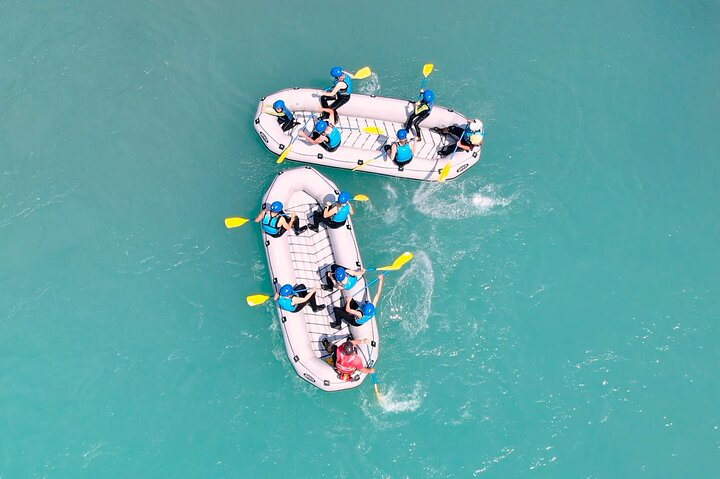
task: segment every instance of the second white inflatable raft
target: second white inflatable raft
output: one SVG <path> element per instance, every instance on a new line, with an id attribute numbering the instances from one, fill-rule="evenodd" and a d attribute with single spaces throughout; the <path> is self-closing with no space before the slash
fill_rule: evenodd
<path id="1" fill-rule="evenodd" d="M 436 105 L 429 116 L 421 124 L 422 143 L 415 143 L 415 158 L 401 170 L 383 154 L 383 146 L 396 140 L 397 130 L 402 128 L 413 108 L 413 103 L 406 100 L 353 93 L 349 102 L 338 109 L 340 120 L 337 126 L 341 129 L 342 139 L 340 147 L 335 152 L 328 152 L 318 145 L 312 145 L 300 138 L 293 143 L 287 158 L 296 161 L 347 169 L 352 169 L 364 163 L 368 163 L 358 171 L 436 182 L 447 162 L 451 163 L 447 180 L 454 179 L 480 160 L 481 145 L 469 152 L 458 148 L 454 155 L 443 158 L 436 153 L 438 149 L 450 143 L 455 143 L 453 139 L 430 130 L 434 127 L 441 128 L 453 125 L 465 126 L 471 120 L 458 112 Z M 268 149 L 277 155 L 282 154 L 302 126 L 307 123 L 308 130 L 312 130 L 319 111 L 319 96 L 322 90 L 294 88 L 279 91 L 260 100 L 255 116 L 254 127 Z M 295 115 L 300 125 L 285 134 L 277 121 L 277 117 L 263 112 L 264 108 L 268 108 L 277 100 L 282 100 Z M 369 134 L 363 130 L 370 127 L 381 130 L 383 134 Z"/>
<path id="2" fill-rule="evenodd" d="M 349 326 L 344 322 L 340 330 L 332 329 L 329 324 L 335 320 L 332 306 L 344 307 L 340 294 L 351 295 L 359 302 L 367 300 L 368 290 L 359 293 L 366 285 L 364 278 L 360 278 L 356 286 L 350 291 L 318 291 L 317 302 L 327 306 L 324 310 L 316 313 L 308 306 L 297 312 L 288 312 L 277 306 L 287 354 L 298 375 L 312 384 L 326 391 L 336 391 L 352 388 L 362 384 L 367 374 L 356 372 L 354 381 L 348 382 L 339 379 L 335 370 L 328 362 L 329 355 L 322 346 L 322 339 L 327 338 L 332 343 L 339 345 L 350 335 L 355 339 L 368 338 L 371 342 L 367 345 L 361 345 L 356 348 L 366 366 L 377 361 L 379 350 L 378 330 L 375 318 L 359 327 Z M 308 288 L 321 287 L 321 280 L 333 263 L 356 269 L 362 265 L 351 218 L 348 218 L 346 225 L 336 229 L 320 227 L 318 233 L 308 229 L 297 236 L 291 229 L 279 238 L 272 238 L 263 232 L 263 240 L 274 290 L 278 291 L 283 284 L 303 284 Z M 306 225 L 313 212 L 327 201 L 335 201 L 339 192 L 337 186 L 310 166 L 279 172 L 262 200 L 267 209 L 273 201 L 281 201 L 286 213 L 296 213 L 299 217 L 301 226 Z"/>

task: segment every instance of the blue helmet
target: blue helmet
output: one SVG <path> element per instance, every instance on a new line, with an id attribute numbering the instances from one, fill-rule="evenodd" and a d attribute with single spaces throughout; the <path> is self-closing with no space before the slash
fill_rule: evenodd
<path id="1" fill-rule="evenodd" d="M 277 201 L 276 201 L 271 204 L 270 209 L 271 212 L 279 213 L 280 212 L 283 210 L 283 205 L 281 202 Z"/>
<path id="2" fill-rule="evenodd" d="M 344 74 L 342 67 L 336 66 L 330 70 L 331 77 L 338 78 Z"/>
<path id="3" fill-rule="evenodd" d="M 326 130 L 328 126 L 328 122 L 324 120 L 319 120 L 315 125 L 314 130 L 318 132 L 322 133 Z"/>
<path id="4" fill-rule="evenodd" d="M 338 202 L 342 204 L 348 203 L 350 201 L 350 197 L 351 198 L 349 193 L 345 191 L 344 191 L 340 193 L 338 197 Z"/>
<path id="5" fill-rule="evenodd" d="M 425 102 L 430 103 L 434 101 L 435 97 L 435 95 L 433 91 L 431 90 L 426 90 L 423 94 L 423 100 L 424 98 Z"/>
<path id="6" fill-rule="evenodd" d="M 401 129 L 397 131 L 397 138 L 400 140 L 405 140 L 407 137 L 407 130 L 403 129 Z"/>
<path id="7" fill-rule="evenodd" d="M 335 277 L 338 282 L 342 282 L 347 276 L 346 270 L 342 267 L 338 267 L 334 273 Z"/>
<path id="8" fill-rule="evenodd" d="M 283 100 L 278 100 L 273 103 L 273 108 L 277 110 L 279 109 L 283 109 L 285 108 L 285 104 Z"/>
<path id="9" fill-rule="evenodd" d="M 361 310 L 363 314 L 363 316 L 371 316 L 375 314 L 375 310 L 376 310 L 375 306 L 370 302 L 366 302 L 362 307 Z"/>
<path id="10" fill-rule="evenodd" d="M 293 295 L 294 291 L 293 286 L 289 284 L 284 284 L 280 289 L 280 294 L 283 296 L 289 296 Z"/>

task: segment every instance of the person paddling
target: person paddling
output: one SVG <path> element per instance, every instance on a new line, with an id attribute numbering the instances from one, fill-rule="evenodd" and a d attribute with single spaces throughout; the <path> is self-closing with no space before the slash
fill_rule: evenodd
<path id="1" fill-rule="evenodd" d="M 407 130 L 403 129 L 397 130 L 397 141 L 393 142 L 392 145 L 385 145 L 384 148 L 387 153 L 388 151 L 388 157 L 399 167 L 400 171 L 411 162 L 414 156 L 414 142 L 410 142 L 407 138 Z"/>
<path id="2" fill-rule="evenodd" d="M 375 372 L 374 368 L 365 367 L 360 357 L 355 350 L 356 345 L 371 343 L 367 338 L 359 340 L 349 339 L 339 346 L 331 345 L 327 338 L 323 338 L 321 343 L 326 351 L 332 354 L 335 369 L 338 375 L 338 378 L 344 381 L 355 381 L 360 378 L 352 376 L 357 370 L 362 373 L 371 374 Z"/>
<path id="3" fill-rule="evenodd" d="M 341 134 L 340 130 L 324 120 L 320 120 L 315 123 L 315 127 L 309 136 L 306 131 L 302 130 L 298 134 L 303 137 L 310 143 L 316 145 L 318 144 L 329 152 L 333 152 L 337 150 L 341 143 Z"/>
<path id="4" fill-rule="evenodd" d="M 429 116 L 433 108 L 435 97 L 433 90 L 425 90 L 421 89 L 418 99 L 414 104 L 413 113 L 408 118 L 404 126 L 404 130 L 411 130 L 411 127 L 414 127 L 415 133 L 415 138 L 418 143 L 422 141 L 419 124 Z"/>
<path id="5" fill-rule="evenodd" d="M 320 119 L 330 119 L 331 113 L 333 123 L 337 124 L 339 120 L 337 110 L 349 101 L 353 90 L 353 85 L 352 78 L 354 78 L 352 73 L 344 71 L 341 67 L 337 66 L 331 69 L 330 73 L 334 80 L 334 84 L 331 90 L 320 95 L 321 110 L 323 111 Z M 330 99 L 334 101 L 330 104 Z"/>
<path id="6" fill-rule="evenodd" d="M 299 284 L 294 287 L 287 283 L 280 288 L 280 291 L 275 293 L 274 299 L 277 300 L 282 309 L 291 312 L 299 312 L 309 303 L 314 313 L 321 311 L 325 308 L 325 304 L 317 304 L 316 299 L 317 288 L 313 288 L 308 291 L 304 284 Z"/>
<path id="7" fill-rule="evenodd" d="M 367 301 L 361 305 L 353 298 L 346 302 L 345 308 L 333 307 L 336 320 L 329 325 L 335 329 L 340 329 L 342 320 L 344 320 L 350 325 L 358 327 L 370 320 L 376 315 L 376 308 L 382 292 L 384 279 L 384 274 L 378 275 L 378 290 L 372 301 Z"/>
<path id="8" fill-rule="evenodd" d="M 299 227 L 299 219 L 294 212 L 289 216 L 283 212 L 283 204 L 278 201 L 274 201 L 271 205 L 269 210 L 265 210 L 265 204 L 263 208 L 255 219 L 255 222 L 262 222 L 261 227 L 265 233 L 274 238 L 279 238 L 288 230 L 292 227 L 297 236 L 307 229 L 307 226 Z"/>
<path id="9" fill-rule="evenodd" d="M 354 270 L 347 269 L 337 264 L 332 264 L 330 270 L 326 274 L 325 281 L 322 287 L 323 290 L 327 291 L 331 291 L 335 288 L 340 288 L 348 291 L 355 287 L 360 277 L 362 277 L 366 270 L 362 267 L 358 269 Z"/>
<path id="10" fill-rule="evenodd" d="M 280 125 L 283 132 L 289 132 L 294 126 L 299 125 L 299 122 L 295 121 L 295 117 L 293 113 L 285 104 L 283 100 L 278 100 L 273 103 L 272 109 L 265 110 L 266 113 L 277 117 L 278 124 Z"/>
<path id="11" fill-rule="evenodd" d="M 328 227 L 334 229 L 344 226 L 349 216 L 354 214 L 354 210 L 352 206 L 349 202 L 352 196 L 347 192 L 341 192 L 338 196 L 337 202 L 327 205 L 322 211 L 318 210 L 313 212 L 313 217 L 312 224 L 308 224 L 308 228 L 313 231 L 318 232 L 320 223 L 324 223 Z"/>
<path id="12" fill-rule="evenodd" d="M 454 152 L 459 149 L 469 152 L 474 148 L 481 146 L 484 138 L 484 128 L 481 119 L 475 119 L 467 123 L 465 127 L 457 125 L 453 125 L 442 129 L 434 128 L 432 130 L 442 135 L 448 136 L 452 136 L 457 139 L 455 143 L 450 143 L 438 150 L 439 156 L 444 157 L 450 155 Z"/>

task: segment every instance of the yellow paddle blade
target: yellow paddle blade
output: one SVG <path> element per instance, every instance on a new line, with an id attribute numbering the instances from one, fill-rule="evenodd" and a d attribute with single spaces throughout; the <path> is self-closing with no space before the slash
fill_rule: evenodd
<path id="1" fill-rule="evenodd" d="M 364 167 L 369 164 L 375 160 L 370 160 L 368 161 L 363 163 L 353 168 L 352 171 L 356 171 Z"/>
<path id="2" fill-rule="evenodd" d="M 397 258 L 392 265 L 379 268 L 376 269 L 379 271 L 384 271 L 397 270 L 399 269 L 412 259 L 414 255 L 410 252 L 405 252 Z"/>
<path id="3" fill-rule="evenodd" d="M 289 145 L 282 153 L 278 158 L 276 162 L 278 164 L 283 163 L 291 149 L 291 148 Z"/>
<path id="4" fill-rule="evenodd" d="M 365 195 L 361 194 L 355 195 L 353 199 L 357 201 L 362 201 L 362 202 L 370 200 L 369 199 L 369 197 Z"/>
<path id="5" fill-rule="evenodd" d="M 379 390 L 378 384 L 374 384 L 374 388 L 378 401 L 381 401 L 382 399 L 382 397 Z"/>
<path id="6" fill-rule="evenodd" d="M 450 167 L 451 167 L 450 161 L 448 161 L 442 170 L 440 175 L 438 179 L 439 182 L 444 182 L 448 175 L 450 171 Z"/>
<path id="7" fill-rule="evenodd" d="M 370 126 L 372 127 L 364 127 L 362 130 L 367 133 L 371 134 L 380 135 L 384 135 L 384 130 L 378 127 Z"/>
<path id="8" fill-rule="evenodd" d="M 354 78 L 357 79 L 364 79 L 370 76 L 371 76 L 372 72 L 370 68 L 368 67 L 363 67 L 355 73 Z"/>
<path id="9" fill-rule="evenodd" d="M 271 296 L 266 295 L 258 294 L 256 295 L 251 295 L 247 297 L 247 302 L 249 306 L 256 306 L 262 304 L 267 301 L 270 297 Z"/>
<path id="10" fill-rule="evenodd" d="M 428 77 L 432 72 L 434 68 L 434 64 L 425 64 L 422 71 L 424 77 Z"/>
<path id="11" fill-rule="evenodd" d="M 249 221 L 249 219 L 238 217 L 228 217 L 230 218 L 225 218 L 225 225 L 228 229 L 238 227 L 243 225 Z"/>

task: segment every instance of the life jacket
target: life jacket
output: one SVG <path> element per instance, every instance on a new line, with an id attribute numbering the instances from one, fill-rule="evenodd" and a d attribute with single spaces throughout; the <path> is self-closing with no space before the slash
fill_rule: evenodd
<path id="1" fill-rule="evenodd" d="M 287 117 L 289 121 L 293 121 L 294 120 L 294 116 L 292 112 L 286 107 L 284 108 L 283 109 L 283 114 Z"/>
<path id="2" fill-rule="evenodd" d="M 402 163 L 410 161 L 413 157 L 412 150 L 409 143 L 403 144 L 397 144 L 397 151 L 395 159 L 398 162 Z"/>
<path id="3" fill-rule="evenodd" d="M 278 300 L 278 302 L 281 308 L 287 311 L 291 312 L 295 312 L 296 308 L 292 303 L 292 297 L 281 296 Z"/>
<path id="4" fill-rule="evenodd" d="M 332 216 L 332 220 L 337 223 L 341 223 L 345 221 L 347 218 L 350 212 L 350 204 L 346 204 L 341 206 L 336 214 Z"/>
<path id="5" fill-rule="evenodd" d="M 333 128 L 330 134 L 325 133 L 328 139 L 328 147 L 333 148 L 340 145 L 341 139 L 341 134 L 339 129 L 334 127 Z"/>
<path id="6" fill-rule="evenodd" d="M 336 353 L 336 358 L 335 367 L 337 371 L 340 378 L 345 381 L 351 381 L 352 379 L 351 375 L 357 370 L 353 364 L 356 355 L 354 352 L 350 355 L 344 355 L 342 345 L 337 348 Z"/>
<path id="7" fill-rule="evenodd" d="M 343 88 L 338 91 L 338 95 L 346 95 L 348 96 L 352 94 L 353 88 L 353 84 L 352 79 L 351 79 L 349 74 L 345 74 L 345 78 L 346 79 L 342 80 L 347 86 L 347 88 Z M 335 79 L 335 84 L 339 83 L 341 80 L 337 79 Z"/>
<path id="8" fill-rule="evenodd" d="M 262 229 L 267 233 L 271 235 L 275 235 L 278 234 L 280 230 L 278 226 L 279 221 L 281 217 L 280 215 L 272 216 L 269 212 L 263 217 L 261 225 Z"/>
<path id="9" fill-rule="evenodd" d="M 348 274 L 346 278 L 346 282 L 343 286 L 344 290 L 349 290 L 353 288 L 357 283 L 358 279 L 357 277 Z"/>

